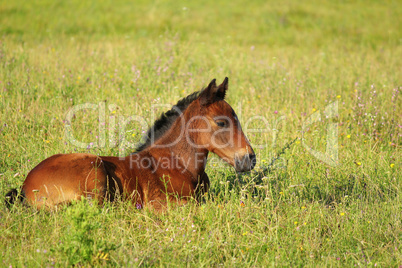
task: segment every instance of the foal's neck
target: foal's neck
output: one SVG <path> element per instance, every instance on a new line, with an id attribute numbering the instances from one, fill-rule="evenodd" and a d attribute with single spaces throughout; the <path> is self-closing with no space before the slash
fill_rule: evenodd
<path id="1" fill-rule="evenodd" d="M 161 159 L 167 157 L 172 160 L 172 167 L 183 174 L 190 173 L 195 180 L 198 180 L 204 173 L 208 155 L 208 150 L 204 148 L 199 148 L 193 144 L 191 144 L 191 138 L 189 133 L 185 132 L 181 133 L 181 123 L 176 123 L 159 139 L 148 150 L 152 155 L 153 157 Z"/>

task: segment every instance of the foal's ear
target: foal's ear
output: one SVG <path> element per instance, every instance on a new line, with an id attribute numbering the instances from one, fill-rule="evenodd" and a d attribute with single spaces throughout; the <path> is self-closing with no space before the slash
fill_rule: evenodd
<path id="1" fill-rule="evenodd" d="M 210 83 L 207 88 L 204 89 L 199 98 L 200 99 L 200 103 L 203 107 L 204 106 L 211 104 L 216 101 L 225 99 L 224 98 L 226 93 L 226 91 L 228 88 L 228 78 L 226 77 L 222 84 L 217 87 L 216 84 L 216 79 L 213 79 Z"/>
<path id="2" fill-rule="evenodd" d="M 222 83 L 222 84 L 218 86 L 217 97 L 222 98 L 220 99 L 224 99 L 226 94 L 226 92 L 228 88 L 228 77 L 226 77 Z"/>

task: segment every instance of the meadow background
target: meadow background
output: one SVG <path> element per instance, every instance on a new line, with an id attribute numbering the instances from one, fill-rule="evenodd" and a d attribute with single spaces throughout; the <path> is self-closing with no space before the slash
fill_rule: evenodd
<path id="1" fill-rule="evenodd" d="M 339 266 L 398 267 L 402 266 L 401 133 L 402 128 L 400 92 L 402 88 L 402 9 L 399 1 L 184 1 L 15 1 L 0 2 L 0 197 L 11 188 L 20 187 L 27 173 L 42 160 L 56 153 L 91 152 L 100 155 L 118 155 L 122 138 L 110 125 L 131 115 L 143 116 L 151 125 L 152 116 L 163 111 L 158 105 L 175 103 L 181 98 L 205 86 L 215 77 L 220 82 L 228 75 L 230 83 L 227 99 L 241 117 L 242 124 L 254 116 L 264 117 L 268 121 L 254 120 L 249 127 L 270 127 L 267 133 L 248 133 L 257 153 L 258 163 L 255 171 L 241 175 L 235 173 L 233 168 L 212 160 L 206 167 L 212 184 L 204 205 L 191 204 L 157 215 L 144 209 L 140 211 L 125 201 L 98 207 L 83 201 L 55 212 L 36 211 L 17 205 L 10 212 L 0 203 L 0 266 L 4 267 L 127 266 L 261 267 L 266 266 Z M 78 112 L 71 125 L 77 140 L 95 143 L 87 148 L 77 148 L 65 137 L 66 115 L 70 108 L 83 103 L 105 104 L 105 117 L 106 145 L 96 148 L 99 126 L 97 110 Z M 338 165 L 331 166 L 315 158 L 306 148 L 325 152 L 327 125 L 338 122 Z M 137 142 L 144 131 L 134 122 L 127 125 L 123 133 L 127 140 Z M 310 126 L 301 141 L 303 123 L 313 114 L 319 112 L 322 120 Z M 338 117 L 327 119 L 322 112 L 328 104 L 337 101 Z"/>

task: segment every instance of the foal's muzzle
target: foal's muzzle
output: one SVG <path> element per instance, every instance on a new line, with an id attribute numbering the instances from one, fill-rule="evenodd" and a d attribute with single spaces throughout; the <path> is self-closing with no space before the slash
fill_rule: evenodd
<path id="1" fill-rule="evenodd" d="M 247 154 L 243 156 L 243 157 L 235 159 L 235 167 L 236 171 L 241 172 L 249 171 L 253 169 L 255 167 L 256 163 L 256 155 L 254 154 Z"/>

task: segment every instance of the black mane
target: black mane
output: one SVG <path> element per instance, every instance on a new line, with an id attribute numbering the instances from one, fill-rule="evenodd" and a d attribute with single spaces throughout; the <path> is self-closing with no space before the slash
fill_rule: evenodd
<path id="1" fill-rule="evenodd" d="M 153 126 L 148 129 L 147 133 L 143 137 L 144 141 L 136 148 L 134 153 L 137 153 L 145 149 L 162 136 L 172 125 L 175 121 L 194 100 L 197 99 L 202 91 L 197 91 L 178 101 L 177 104 L 172 107 L 168 112 L 162 113 L 160 117 L 154 122 Z"/>

